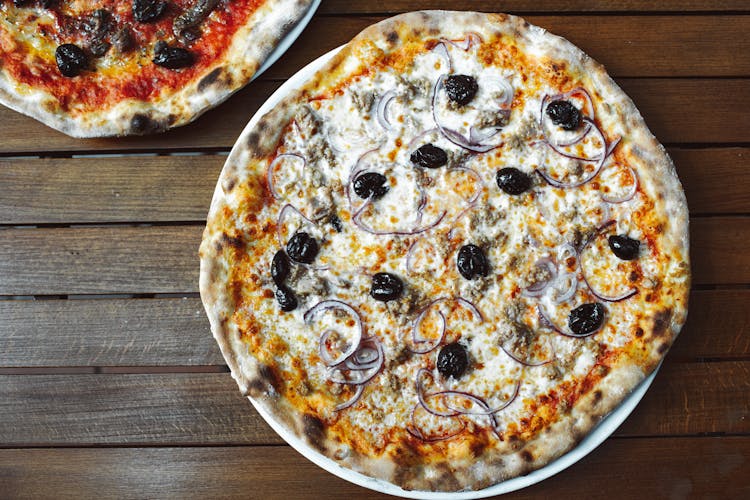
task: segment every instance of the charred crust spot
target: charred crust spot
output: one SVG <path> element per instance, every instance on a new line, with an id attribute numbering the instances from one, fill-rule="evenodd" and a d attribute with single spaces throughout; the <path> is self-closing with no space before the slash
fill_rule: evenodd
<path id="1" fill-rule="evenodd" d="M 635 332 L 635 336 L 638 338 L 641 338 L 644 334 L 644 332 L 642 328 L 638 327 Z"/>
<path id="2" fill-rule="evenodd" d="M 198 90 L 202 92 L 219 80 L 223 72 L 223 67 L 216 68 L 201 79 L 198 84 Z"/>
<path id="3" fill-rule="evenodd" d="M 270 386 L 278 391 L 279 387 L 279 380 L 275 370 L 271 367 L 264 364 L 259 367 L 259 376 L 266 386 Z"/>
<path id="4" fill-rule="evenodd" d="M 153 133 L 165 130 L 166 126 L 158 121 L 143 113 L 138 113 L 131 118 L 130 125 L 130 130 L 132 134 L 143 135 Z"/>
<path id="5" fill-rule="evenodd" d="M 217 250 L 222 250 L 225 246 L 229 246 L 235 249 L 240 249 L 244 247 L 245 243 L 241 237 L 237 237 L 231 236 L 223 232 L 220 238 L 216 243 Z"/>
<path id="6" fill-rule="evenodd" d="M 669 348 L 669 344 L 667 343 L 663 343 L 657 348 L 658 352 L 660 355 L 664 355 L 667 351 Z"/>
<path id="7" fill-rule="evenodd" d="M 253 150 L 257 150 L 259 147 L 261 139 L 260 134 L 257 132 L 253 132 L 249 134 L 247 141 L 247 145 L 249 149 Z M 259 127 L 262 129 L 265 127 Z"/>
<path id="8" fill-rule="evenodd" d="M 304 433 L 311 445 L 312 445 L 319 450 L 324 451 L 325 449 L 324 443 L 325 435 L 325 425 L 323 421 L 315 415 L 310 414 L 306 414 L 302 416 L 303 430 Z"/>
<path id="9" fill-rule="evenodd" d="M 394 31 L 389 32 L 386 37 L 387 41 L 391 44 L 395 44 L 399 41 L 399 37 L 398 33 L 394 30 Z"/>
<path id="10" fill-rule="evenodd" d="M 532 453 L 528 450 L 522 450 L 520 454 L 522 459 L 526 462 L 532 462 L 534 458 Z"/>
<path id="11" fill-rule="evenodd" d="M 593 404 L 596 405 L 600 402 L 602 398 L 602 394 L 601 390 L 596 390 L 593 394 Z"/>
<path id="12" fill-rule="evenodd" d="M 225 192 L 229 193 L 233 190 L 237 183 L 237 179 L 235 177 L 231 177 L 226 180 L 225 187 Z"/>
<path id="13" fill-rule="evenodd" d="M 662 336 L 666 331 L 670 323 L 672 315 L 672 310 L 669 308 L 664 310 L 660 311 L 654 316 L 653 327 L 653 336 Z"/>

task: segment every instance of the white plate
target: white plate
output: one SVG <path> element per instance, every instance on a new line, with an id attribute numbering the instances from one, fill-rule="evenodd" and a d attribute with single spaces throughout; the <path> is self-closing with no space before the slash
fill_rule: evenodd
<path id="1" fill-rule="evenodd" d="M 364 475 L 341 466 L 337 463 L 313 449 L 306 443 L 283 427 L 252 398 L 248 398 L 261 416 L 288 444 L 312 462 L 329 472 L 354 484 L 387 494 L 409 498 L 435 500 L 448 500 L 477 499 L 511 492 L 537 483 L 571 466 L 591 452 L 611 435 L 633 411 L 652 383 L 659 368 L 658 366 L 613 412 L 606 417 L 574 448 L 564 455 L 549 464 L 526 475 L 514 478 L 481 490 L 458 492 L 437 492 L 405 490 L 391 483 Z M 251 119 L 238 139 L 237 144 L 246 142 L 246 137 L 264 114 L 271 110 L 283 97 L 301 86 L 319 69 L 339 51 L 339 47 L 311 62 L 294 75 L 286 82 L 262 105 Z"/>
<path id="2" fill-rule="evenodd" d="M 259 68 L 251 80 L 255 80 L 280 58 L 291 46 L 296 40 L 309 23 L 320 4 L 322 0 L 314 0 L 305 14 L 298 22 L 290 32 L 285 35 Z"/>

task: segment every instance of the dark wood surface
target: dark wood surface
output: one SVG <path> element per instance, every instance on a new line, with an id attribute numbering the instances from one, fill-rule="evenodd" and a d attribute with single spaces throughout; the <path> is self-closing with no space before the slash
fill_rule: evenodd
<path id="1" fill-rule="evenodd" d="M 317 498 L 385 498 L 324 472 L 285 445 L 239 393 L 210 334 L 197 291 L 197 249 L 214 185 L 226 155 L 247 120 L 267 97 L 298 69 L 386 15 L 422 8 L 456 8 L 450 0 L 326 0 L 298 42 L 266 74 L 193 124 L 152 138 L 73 140 L 4 107 L 0 112 L 0 497 L 21 498 L 159 497 Z M 574 466 L 543 482 L 511 494 L 506 498 L 750 498 L 750 153 L 750 3 L 741 0 L 652 2 L 644 0 L 509 0 L 505 2 L 475 0 L 461 5 L 489 12 L 501 8 L 568 38 L 605 65 L 634 101 L 675 162 L 689 201 L 694 282 L 688 322 L 644 400 L 610 439 Z"/>

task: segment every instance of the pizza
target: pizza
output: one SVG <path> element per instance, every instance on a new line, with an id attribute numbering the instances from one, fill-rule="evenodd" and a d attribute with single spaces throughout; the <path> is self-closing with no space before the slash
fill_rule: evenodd
<path id="1" fill-rule="evenodd" d="M 686 319 L 689 286 L 688 215 L 685 197 L 671 161 L 630 100 L 597 63 L 567 41 L 512 15 L 427 11 L 399 15 L 367 28 L 239 138 L 218 180 L 200 250 L 200 291 L 215 337 L 242 392 L 277 425 L 312 451 L 352 470 L 408 490 L 453 491 L 481 489 L 536 470 L 570 450 L 658 366 Z"/>
<path id="2" fill-rule="evenodd" d="M 313 0 L 25 0 L 0 0 L 0 103 L 31 116 L 56 129 L 75 137 L 115 136 L 158 132 L 188 123 L 208 109 L 220 103 L 248 82 L 280 40 L 309 9 Z"/>

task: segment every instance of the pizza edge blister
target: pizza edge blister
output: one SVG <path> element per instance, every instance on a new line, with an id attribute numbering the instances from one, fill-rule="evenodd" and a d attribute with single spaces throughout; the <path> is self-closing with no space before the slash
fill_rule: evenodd
<path id="1" fill-rule="evenodd" d="M 215 191 L 200 252 L 201 262 L 200 291 L 215 337 L 241 391 L 272 415 L 277 422 L 309 444 L 310 448 L 355 471 L 393 483 L 407 490 L 442 491 L 478 490 L 540 468 L 569 451 L 627 396 L 662 360 L 686 319 L 689 287 L 688 234 L 688 214 L 686 200 L 672 163 L 665 151 L 648 129 L 633 103 L 598 64 L 569 42 L 515 16 L 462 12 L 426 11 L 400 15 L 369 27 L 356 37 L 302 88 L 286 97 L 251 130 L 246 130 L 239 139 L 224 167 Z M 596 109 L 601 121 L 623 121 L 629 131 L 628 141 L 638 145 L 630 152 L 652 167 L 648 172 L 639 172 L 640 184 L 662 213 L 666 224 L 660 236 L 661 248 L 679 257 L 664 275 L 664 282 L 673 288 L 673 302 L 651 318 L 653 328 L 644 335 L 651 347 L 638 362 L 621 356 L 608 374 L 575 403 L 574 408 L 531 440 L 520 443 L 499 443 L 479 456 L 452 457 L 450 464 L 440 461 L 409 468 L 400 467 L 394 458 L 368 458 L 355 453 L 341 453 L 336 443 L 327 440 L 322 422 L 290 411 L 274 389 L 273 375 L 249 355 L 236 327 L 229 320 L 234 310 L 233 300 L 227 292 L 227 280 L 230 263 L 224 253 L 227 243 L 222 226 L 221 212 L 236 185 L 248 179 L 242 168 L 254 159 L 263 159 L 276 150 L 282 129 L 293 117 L 295 104 L 318 89 L 332 87 L 361 65 L 368 46 L 373 44 L 386 51 L 399 49 L 399 40 L 415 37 L 459 39 L 467 32 L 490 33 L 498 31 L 514 35 L 521 45 L 528 44 L 544 51 L 551 59 L 562 60 L 577 67 L 595 93 L 608 97 L 608 106 Z"/>
<path id="2" fill-rule="evenodd" d="M 41 89 L 29 87 L 18 83 L 0 67 L 0 103 L 16 111 L 31 117 L 54 129 L 76 138 L 87 138 L 151 134 L 186 125 L 223 102 L 247 84 L 278 44 L 304 16 L 315 0 L 273 0 L 267 2 L 250 16 L 248 20 L 232 37 L 229 49 L 200 75 L 179 90 L 149 101 L 125 99 L 106 109 L 89 111 L 72 115 L 58 108 L 56 99 Z"/>

